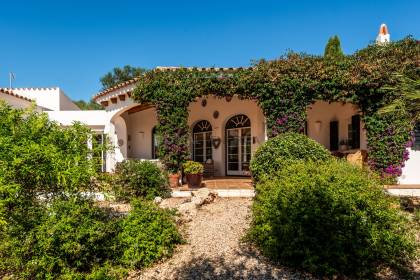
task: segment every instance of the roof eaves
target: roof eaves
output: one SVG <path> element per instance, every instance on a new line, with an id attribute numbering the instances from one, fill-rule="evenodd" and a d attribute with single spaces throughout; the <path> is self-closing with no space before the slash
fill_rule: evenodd
<path id="1" fill-rule="evenodd" d="M 188 67 L 166 66 L 158 66 L 153 70 L 158 71 L 175 71 L 181 69 L 186 69 L 191 71 L 193 70 L 213 72 L 214 71 L 232 71 L 247 70 L 251 70 L 255 67 Z M 93 100 L 95 100 L 113 91 L 134 83 L 138 81 L 141 77 L 141 76 L 129 80 L 121 83 L 109 88 L 102 91 L 93 96 Z"/>
<path id="2" fill-rule="evenodd" d="M 19 98 L 23 100 L 30 101 L 30 102 L 35 101 L 26 97 L 21 96 L 12 92 L 12 90 L 1 88 L 0 87 L 0 92 L 6 94 L 10 95 L 11 96 L 15 96 L 13 97 Z"/>

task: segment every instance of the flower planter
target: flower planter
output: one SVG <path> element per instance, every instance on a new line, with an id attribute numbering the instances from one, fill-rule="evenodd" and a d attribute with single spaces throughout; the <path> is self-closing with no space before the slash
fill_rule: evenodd
<path id="1" fill-rule="evenodd" d="M 179 181 L 180 175 L 178 174 L 169 174 L 169 183 L 171 188 L 174 188 L 179 187 Z"/>
<path id="2" fill-rule="evenodd" d="M 189 188 L 197 188 L 201 187 L 202 180 L 203 178 L 203 174 L 186 174 L 187 183 Z"/>

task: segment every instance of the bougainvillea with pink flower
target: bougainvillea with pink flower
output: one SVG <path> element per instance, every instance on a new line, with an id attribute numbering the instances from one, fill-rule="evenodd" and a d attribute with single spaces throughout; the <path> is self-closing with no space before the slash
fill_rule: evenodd
<path id="1" fill-rule="evenodd" d="M 137 102 L 151 104 L 156 107 L 159 122 L 158 131 L 162 140 L 159 156 L 170 170 L 176 172 L 190 156 L 188 146 L 189 132 L 188 121 L 188 106 L 200 97 L 211 95 L 222 98 L 235 95 L 243 99 L 255 100 L 265 115 L 268 136 L 272 137 L 285 132 L 303 132 L 306 118 L 307 107 L 317 100 L 323 100 L 333 102 L 348 102 L 358 105 L 367 131 L 369 165 L 382 173 L 398 176 L 405 161 L 408 157 L 406 145 L 412 140 L 410 133 L 414 129 L 411 115 L 389 116 L 378 113 L 379 109 L 396 98 L 399 94 L 383 88 L 398 84 L 397 73 L 404 75 L 416 80 L 420 77 L 418 63 L 420 47 L 415 39 L 408 37 L 402 40 L 384 45 L 371 45 L 351 55 L 345 56 L 336 61 L 328 60 L 320 56 L 292 53 L 271 61 L 261 60 L 249 68 L 231 69 L 211 69 L 181 68 L 149 71 L 140 79 L 132 96 Z"/>

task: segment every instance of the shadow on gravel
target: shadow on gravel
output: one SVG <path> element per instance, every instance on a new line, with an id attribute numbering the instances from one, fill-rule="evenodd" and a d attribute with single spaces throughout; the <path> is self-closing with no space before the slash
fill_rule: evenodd
<path id="1" fill-rule="evenodd" d="M 251 249 L 236 251 L 233 260 L 226 260 L 226 258 L 221 256 L 213 258 L 201 257 L 196 257 L 175 270 L 172 275 L 173 279 L 221 279 L 259 279 L 314 279 L 305 276 L 298 272 L 284 268 L 273 269 L 273 265 L 268 263 L 264 264 L 261 264 L 261 257 Z"/>

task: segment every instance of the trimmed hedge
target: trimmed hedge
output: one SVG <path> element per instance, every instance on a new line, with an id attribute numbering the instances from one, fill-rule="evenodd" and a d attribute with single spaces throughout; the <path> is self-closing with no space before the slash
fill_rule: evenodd
<path id="1" fill-rule="evenodd" d="M 258 182 L 263 174 L 266 174 L 275 172 L 290 164 L 291 161 L 301 160 L 308 161 L 324 161 L 331 158 L 330 152 L 317 142 L 302 134 L 294 133 L 285 133 L 270 139 L 260 146 L 255 153 L 251 162 L 250 168 L 254 181 Z"/>
<path id="2" fill-rule="evenodd" d="M 304 269 L 315 274 L 326 276 L 341 274 L 363 278 L 371 278 L 381 264 L 402 269 L 415 254 L 415 243 L 409 227 L 409 222 L 394 205 L 395 201 L 385 194 L 379 181 L 371 176 L 367 171 L 343 161 L 332 160 L 324 163 L 318 162 L 297 162 L 282 167 L 275 175 L 271 174 L 262 177 L 256 186 L 257 194 L 253 207 L 253 220 L 249 235 L 265 255 L 283 264 Z"/>

